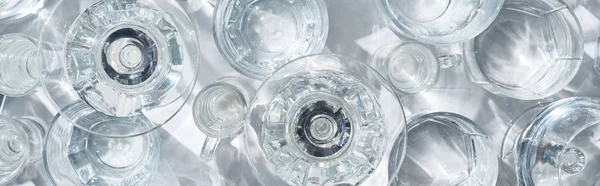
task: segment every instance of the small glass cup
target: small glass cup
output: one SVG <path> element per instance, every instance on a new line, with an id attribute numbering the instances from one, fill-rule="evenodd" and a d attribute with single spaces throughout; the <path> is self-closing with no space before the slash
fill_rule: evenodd
<path id="1" fill-rule="evenodd" d="M 509 127 L 504 137 L 501 155 L 505 163 L 514 168 L 517 179 L 515 185 L 557 185 L 561 186 L 594 185 L 600 182 L 600 173 L 596 170 L 600 162 L 597 158 L 600 153 L 600 140 L 597 135 L 600 131 L 600 101 L 593 98 L 575 97 L 557 101 L 549 104 L 542 104 L 534 106 L 515 119 L 509 122 Z"/>
<path id="2" fill-rule="evenodd" d="M 462 59 L 461 55 L 456 54 L 450 55 L 445 55 L 438 57 L 435 51 L 426 45 L 414 42 L 405 42 L 403 43 L 395 43 L 383 46 L 377 49 L 373 57 L 371 65 L 382 74 L 399 93 L 406 93 L 413 94 L 423 92 L 429 90 L 435 83 L 438 79 L 440 69 L 444 69 L 457 66 L 461 63 Z"/>
<path id="3" fill-rule="evenodd" d="M 384 19 L 390 19 L 393 29 L 404 35 L 425 43 L 436 44 L 447 44 L 464 42 L 478 35 L 490 25 L 502 7 L 504 0 L 438 0 L 434 1 L 412 0 L 378 0 L 383 10 Z"/>
<path id="4" fill-rule="evenodd" d="M 188 15 L 176 0 L 85 0 L 77 1 L 59 0 L 42 31 L 41 41 L 53 45 L 60 56 L 45 65 L 42 85 L 58 110 L 73 104 L 84 102 L 90 107 L 109 116 L 120 117 L 129 117 L 136 116 L 150 119 L 155 125 L 141 126 L 127 134 L 119 134 L 119 136 L 134 136 L 150 131 L 166 123 L 182 108 L 194 87 L 199 63 L 197 37 Z M 110 131 L 91 131 L 88 125 L 74 122 L 74 125 L 97 135 L 117 136 Z M 61 113 L 67 120 L 76 121 L 74 117 Z"/>
<path id="5" fill-rule="evenodd" d="M 583 42 L 582 29 L 577 19 L 573 13 L 564 3 L 554 0 L 531 1 L 527 0 L 512 0 L 506 2 L 499 15 L 489 28 L 472 40 L 463 44 L 463 54 L 468 73 L 472 81 L 482 86 L 487 90 L 495 94 L 525 100 L 532 100 L 545 98 L 558 92 L 566 86 L 574 77 L 578 71 L 583 57 Z"/>
<path id="6" fill-rule="evenodd" d="M 254 88 L 242 79 L 230 76 L 222 78 L 202 89 L 196 98 L 193 105 L 193 118 L 198 128 L 207 136 L 203 145 L 200 157 L 207 161 L 212 160 L 217 146 L 221 138 L 233 137 L 239 134 L 242 130 L 250 102 L 254 96 L 255 92 Z"/>
<path id="7" fill-rule="evenodd" d="M 396 159 L 390 159 L 390 167 L 397 167 L 402 166 L 399 170 L 389 177 L 395 177 L 390 185 L 495 185 L 498 174 L 498 158 L 493 149 L 491 141 L 485 133 L 473 121 L 458 114 L 442 112 L 437 112 L 423 115 L 416 117 L 408 125 L 406 144 L 406 153 L 403 164 L 398 164 Z M 394 148 L 404 148 L 401 141 L 396 141 L 397 146 Z M 391 158 L 397 158 L 398 156 L 392 153 Z M 396 149 L 391 152 L 398 152 Z"/>
<path id="8" fill-rule="evenodd" d="M 36 118 L 27 117 L 16 119 L 0 116 L 0 145 L 0 164 L 2 167 L 0 170 L 0 185 L 5 185 L 15 180 L 27 166 L 40 161 L 42 156 L 42 146 L 47 130 L 44 122 Z"/>
<path id="9" fill-rule="evenodd" d="M 0 0 L 0 20 L 12 20 L 21 18 L 35 13 L 43 7 L 45 0 Z"/>
<path id="10" fill-rule="evenodd" d="M 388 170 L 388 164 L 384 163 L 389 156 L 393 144 L 389 142 L 399 138 L 405 139 L 406 128 L 402 105 L 393 90 L 377 72 L 367 65 L 349 58 L 335 55 L 324 54 L 304 57 L 290 62 L 279 69 L 261 85 L 253 102 L 249 117 L 249 125 L 244 128 L 247 153 L 255 174 L 261 182 L 273 185 L 355 185 L 359 184 L 372 185 L 388 185 Z"/>
<path id="11" fill-rule="evenodd" d="M 137 117 L 133 118 L 115 117 L 106 116 L 90 108 L 84 102 L 64 108 L 62 112 L 56 116 L 49 130 L 44 149 L 43 158 L 46 172 L 52 184 L 59 185 L 148 185 L 158 170 L 160 150 L 159 132 L 155 131 L 133 137 L 117 138 L 96 135 L 80 129 L 62 115 L 64 113 L 78 117 L 75 121 L 89 125 L 91 130 L 100 133 L 110 131 L 116 134 L 128 134 L 140 125 L 153 125 L 150 120 Z"/>
<path id="12" fill-rule="evenodd" d="M 279 67 L 296 58 L 307 55 L 321 52 L 325 45 L 329 25 L 326 5 L 323 0 L 296 0 L 292 1 L 270 0 L 255 1 L 251 0 L 220 0 L 215 11 L 213 29 L 215 41 L 220 52 L 235 70 L 248 77 L 258 79 L 265 79 Z"/>
<path id="13" fill-rule="evenodd" d="M 38 44 L 37 40 L 22 34 L 10 33 L 11 34 L 0 35 L 0 94 L 11 97 L 20 97 L 28 94 L 38 87 L 42 74 L 43 63 L 48 60 L 46 52 L 38 58 L 37 55 Z"/>

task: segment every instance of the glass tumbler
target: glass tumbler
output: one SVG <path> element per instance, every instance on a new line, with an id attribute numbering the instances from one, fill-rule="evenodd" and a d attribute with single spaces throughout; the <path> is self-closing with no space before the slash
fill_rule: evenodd
<path id="1" fill-rule="evenodd" d="M 0 20 L 7 20 L 18 19 L 34 13 L 42 8 L 46 0 L 0 0 Z"/>
<path id="2" fill-rule="evenodd" d="M 511 0 L 506 2 L 499 15 L 489 28 L 472 40 L 463 44 L 463 55 L 467 69 L 472 80 L 494 94 L 525 100 L 541 99 L 553 95 L 565 87 L 574 77 L 580 67 L 583 56 L 583 42 L 582 29 L 577 19 L 571 10 L 561 1 L 551 0 L 532 1 L 528 0 Z"/>
<path id="3" fill-rule="evenodd" d="M 99 133 L 103 131 L 111 131 L 116 134 L 128 134 L 139 125 L 154 125 L 147 119 L 137 118 L 112 117 L 104 115 L 82 103 L 64 108 L 62 112 L 56 115 L 50 128 L 44 147 L 43 158 L 46 172 L 53 185 L 105 185 L 109 186 L 134 185 L 148 185 L 156 174 L 158 170 L 160 149 L 160 140 L 158 132 L 154 131 L 133 137 L 116 138 L 97 135 L 83 130 L 77 127 L 69 120 L 62 116 L 62 113 L 69 114 L 78 118 L 73 122 L 80 122 L 90 126 L 91 130 Z"/>
<path id="4" fill-rule="evenodd" d="M 447 44 L 463 42 L 473 38 L 487 28 L 498 14 L 505 0 L 378 0 L 382 8 L 385 19 L 391 22 L 392 28 L 404 35 L 425 43 L 436 44 Z"/>
<path id="5" fill-rule="evenodd" d="M 509 123 L 509 128 L 506 133 L 503 141 L 501 154 L 505 163 L 514 168 L 517 179 L 515 184 L 528 186 L 541 185 L 574 186 L 579 185 L 598 185 L 600 181 L 600 173 L 598 169 L 600 162 L 597 158 L 600 154 L 600 140 L 598 136 L 600 132 L 600 101 L 594 98 L 574 97 L 547 104 L 541 104 L 529 109 Z"/>
<path id="6" fill-rule="evenodd" d="M 207 137 L 204 142 L 200 156 L 205 160 L 209 161 L 212 159 L 220 138 L 232 137 L 238 135 L 241 131 L 246 120 L 246 115 L 250 103 L 255 93 L 254 88 L 242 79 L 235 77 L 229 76 L 220 79 L 202 89 L 196 98 L 192 107 L 194 120 L 197 126 Z"/>
<path id="7" fill-rule="evenodd" d="M 23 96 L 31 92 L 39 86 L 42 73 L 43 63 L 48 61 L 48 54 L 46 50 L 39 50 L 45 53 L 41 55 L 39 59 L 37 56 L 38 44 L 37 40 L 22 34 L 14 33 L 9 33 L 11 34 L 0 35 L 0 94 L 12 97 L 18 97 Z"/>
<path id="8" fill-rule="evenodd" d="M 75 1 L 61 0 L 57 4 L 43 29 L 41 40 L 55 46 L 59 57 L 48 62 L 44 71 L 44 79 L 42 84 L 58 110 L 83 101 L 90 107 L 109 116 L 122 117 L 136 116 L 150 119 L 155 125 L 132 129 L 130 134 L 118 134 L 122 136 L 133 136 L 153 130 L 170 120 L 182 107 L 193 89 L 199 64 L 198 45 L 196 33 L 187 14 L 176 0 L 87 0 Z M 75 125 L 89 132 L 94 132 L 84 123 L 71 122 Z M 111 131 L 96 131 L 96 135 L 115 136 Z M 61 113 L 64 118 L 73 121 L 77 119 L 67 114 Z"/>
<path id="9" fill-rule="evenodd" d="M 389 143 L 397 138 L 404 139 L 406 130 L 403 109 L 395 93 L 383 78 L 373 69 L 365 64 L 346 57 L 325 54 L 302 57 L 287 64 L 279 69 L 261 85 L 251 107 L 248 126 L 244 127 L 248 155 L 255 174 L 263 184 L 276 185 L 355 185 L 363 183 L 367 185 L 384 185 L 388 183 L 388 170 L 387 162 L 393 143 Z"/>
<path id="10" fill-rule="evenodd" d="M 26 167 L 41 160 L 42 154 L 42 146 L 44 138 L 46 135 L 46 126 L 41 120 L 31 117 L 27 117 L 15 119 L 4 116 L 0 116 L 0 185 L 5 185 L 13 181 L 17 178 Z"/>
<path id="11" fill-rule="evenodd" d="M 220 52 L 235 70 L 246 76 L 257 79 L 265 79 L 279 67 L 296 58 L 307 55 L 321 52 L 325 45 L 329 27 L 327 9 L 323 0 L 295 0 L 291 1 L 271 0 L 220 0 L 217 5 L 214 16 L 213 32 L 215 41 Z"/>
<path id="12" fill-rule="evenodd" d="M 435 83 L 438 79 L 440 69 L 444 69 L 458 66 L 462 60 L 462 56 L 458 54 L 438 56 L 432 48 L 423 44 L 415 42 L 406 42 L 402 43 L 395 43 L 383 46 L 377 49 L 374 55 L 371 64 L 374 68 L 386 78 L 399 94 L 403 93 L 407 93 L 411 94 L 423 92 L 429 90 Z"/>
<path id="13" fill-rule="evenodd" d="M 437 112 L 421 115 L 415 118 L 408 124 L 406 143 L 406 155 L 403 164 L 399 164 L 394 158 L 399 157 L 395 155 L 398 150 L 393 150 L 390 162 L 390 167 L 397 167 L 402 166 L 394 175 L 389 176 L 394 178 L 391 185 L 495 185 L 498 173 L 498 158 L 488 137 L 473 121 L 458 114 L 441 112 Z M 396 141 L 394 148 L 404 148 L 401 141 Z"/>

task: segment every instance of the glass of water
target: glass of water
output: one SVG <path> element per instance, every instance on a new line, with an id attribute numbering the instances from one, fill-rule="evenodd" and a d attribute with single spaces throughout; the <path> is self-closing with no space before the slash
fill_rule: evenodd
<path id="1" fill-rule="evenodd" d="M 74 122 L 86 123 L 93 132 L 100 133 L 110 131 L 115 134 L 128 134 L 141 125 L 153 125 L 150 120 L 139 117 L 131 118 L 107 116 L 89 107 L 85 104 L 81 103 L 64 108 L 62 112 L 56 116 L 50 128 L 45 144 L 43 158 L 46 172 L 51 182 L 56 185 L 148 185 L 157 171 L 159 163 L 160 144 L 158 131 L 154 131 L 133 137 L 116 138 L 97 135 L 80 129 L 62 115 L 63 113 L 78 117 Z"/>
<path id="2" fill-rule="evenodd" d="M 46 135 L 46 124 L 38 118 L 29 117 L 19 118 L 11 118 L 4 116 L 0 116 L 0 165 L 2 165 L 0 171 L 0 185 L 5 185 L 14 181 L 28 165 L 30 165 L 40 161 L 42 156 L 42 145 Z"/>
<path id="3" fill-rule="evenodd" d="M 557 185 L 561 186 L 594 185 L 600 182 L 600 174 L 597 168 L 600 164 L 597 158 L 600 154 L 600 140 L 597 134 L 600 133 L 600 101 L 594 98 L 574 97 L 547 104 L 540 104 L 529 109 L 513 120 L 509 122 L 509 128 L 506 133 L 503 141 L 501 155 L 504 162 L 516 171 L 517 185 Z"/>
<path id="4" fill-rule="evenodd" d="M 73 1 L 63 0 L 58 2 L 42 32 L 41 41 L 57 46 L 58 58 L 47 63 L 44 69 L 44 80 L 42 84 L 58 110 L 80 102 L 108 116 L 121 117 L 142 117 L 150 119 L 156 125 L 133 129 L 130 134 L 117 134 L 123 136 L 133 136 L 150 131 L 170 120 L 183 106 L 195 84 L 199 63 L 197 35 L 188 16 L 177 0 L 91 0 Z M 93 131 L 85 124 L 72 122 L 75 126 L 98 135 L 115 136 L 111 131 Z M 75 121 L 76 117 L 61 113 L 64 118 Z"/>
<path id="5" fill-rule="evenodd" d="M 463 49 L 466 67 L 472 80 L 489 91 L 499 95 L 525 100 L 541 99 L 553 95 L 565 87 L 574 77 L 580 67 L 583 56 L 583 42 L 582 29 L 577 19 L 571 10 L 561 1 L 553 0 L 530 1 L 524 0 L 512 0 L 506 2 L 499 15 L 489 28 L 472 40 L 463 44 Z"/>
<path id="6" fill-rule="evenodd" d="M 487 28 L 492 22 L 502 7 L 504 0 L 378 0 L 383 10 L 384 19 L 390 20 L 393 29 L 404 35 L 425 43 L 436 44 L 447 44 L 463 42 L 473 38 Z"/>
<path id="7" fill-rule="evenodd" d="M 398 167 L 402 165 L 398 172 L 389 176 L 394 178 L 391 185 L 495 185 L 498 173 L 498 159 L 491 142 L 488 136 L 471 120 L 463 116 L 453 113 L 438 112 L 421 115 L 416 117 L 408 124 L 406 143 L 406 155 L 403 164 L 398 164 L 397 155 L 398 150 L 393 150 L 390 161 L 390 167 Z M 396 141 L 397 146 L 394 148 L 404 148 L 401 141 Z"/>
<path id="8" fill-rule="evenodd" d="M 196 98 L 192 107 L 194 120 L 197 126 L 207 137 L 204 142 L 200 156 L 205 160 L 209 161 L 212 159 L 220 138 L 232 137 L 238 135 L 241 131 L 246 120 L 246 114 L 251 101 L 254 97 L 255 91 L 253 87 L 242 79 L 233 76 L 229 76 L 220 79 L 202 89 Z"/>
<path id="9" fill-rule="evenodd" d="M 244 129 L 248 156 L 258 178 L 264 183 L 280 185 L 355 185 L 361 183 L 368 185 L 383 185 L 388 183 L 388 167 L 384 160 L 389 156 L 395 138 L 405 138 L 406 125 L 402 106 L 393 90 L 384 78 L 368 65 L 346 57 L 325 54 L 303 57 L 284 65 L 262 84 L 256 95 L 249 114 L 249 124 Z"/>
<path id="10" fill-rule="evenodd" d="M 327 9 L 323 0 L 296 0 L 292 1 L 270 0 L 220 0 L 215 11 L 213 29 L 215 41 L 220 52 L 234 69 L 246 76 L 257 79 L 265 79 L 280 66 L 298 57 L 321 52 L 325 45 L 329 27 Z"/>

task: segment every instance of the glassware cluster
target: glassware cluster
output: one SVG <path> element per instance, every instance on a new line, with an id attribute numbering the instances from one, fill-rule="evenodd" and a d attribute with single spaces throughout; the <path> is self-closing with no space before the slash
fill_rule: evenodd
<path id="1" fill-rule="evenodd" d="M 445 69 L 463 68 L 470 81 L 495 95 L 524 101 L 545 99 L 565 89 L 578 72 L 584 60 L 584 39 L 582 26 L 568 4 L 560 0 L 373 0 L 381 22 L 399 37 L 407 40 L 380 44 L 367 61 L 361 61 L 327 51 L 330 25 L 327 0 L 216 0 L 212 17 L 212 39 L 220 55 L 239 76 L 227 75 L 205 86 L 199 83 L 201 69 L 210 64 L 202 56 L 199 24 L 184 4 L 176 0 L 0 0 L 0 94 L 10 97 L 19 97 L 35 93 L 39 87 L 57 111 L 51 124 L 33 116 L 18 118 L 0 115 L 0 185 L 10 184 L 26 169 L 41 163 L 48 179 L 52 185 L 153 185 L 159 170 L 162 141 L 158 129 L 178 115 L 188 115 L 205 138 L 198 157 L 207 162 L 212 161 L 221 139 L 241 137 L 253 175 L 264 185 L 493 185 L 501 181 L 516 185 L 600 185 L 600 140 L 595 134 L 600 132 L 600 97 L 573 97 L 534 106 L 509 122 L 498 150 L 490 136 L 472 119 L 457 113 L 429 110 L 407 113 L 404 99 L 432 90 Z M 35 15 L 44 22 L 37 36 L 4 28 Z M 439 50 L 439 46 L 458 45 L 459 53 Z M 514 174 L 507 179 L 499 176 L 502 167 L 508 167 Z M 600 73 L 600 61 L 594 61 L 593 67 Z"/>

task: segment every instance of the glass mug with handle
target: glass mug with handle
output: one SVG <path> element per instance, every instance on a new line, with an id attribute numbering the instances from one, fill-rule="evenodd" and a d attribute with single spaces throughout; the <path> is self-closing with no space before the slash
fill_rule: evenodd
<path id="1" fill-rule="evenodd" d="M 460 64 L 462 59 L 471 81 L 481 86 L 493 94 L 524 100 L 530 100 L 546 98 L 560 91 L 573 79 L 581 64 L 583 56 L 583 39 L 581 26 L 572 11 L 562 2 L 553 0 L 531 1 L 511 0 L 506 2 L 491 26 L 473 39 L 462 44 L 462 54 L 456 54 L 436 56 L 435 51 L 424 45 L 412 42 L 401 44 L 393 44 L 381 47 L 375 54 L 373 64 L 401 93 L 417 93 L 429 89 L 435 81 L 440 68 Z"/>
<path id="2" fill-rule="evenodd" d="M 207 136 L 203 145 L 200 156 L 204 160 L 208 161 L 212 160 L 214 153 L 221 138 L 232 137 L 238 135 L 242 130 L 245 121 L 248 108 L 255 94 L 254 88 L 242 79 L 232 76 L 219 78 L 217 81 L 203 88 L 195 99 L 192 110 L 195 123 L 198 128 Z"/>

